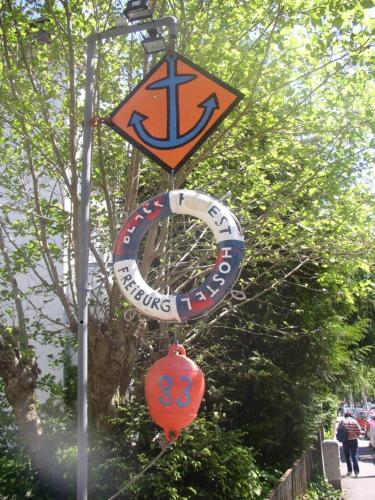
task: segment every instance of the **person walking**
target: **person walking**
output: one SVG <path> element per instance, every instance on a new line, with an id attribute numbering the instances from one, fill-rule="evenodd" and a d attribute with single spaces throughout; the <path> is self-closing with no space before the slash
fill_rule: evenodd
<path id="1" fill-rule="evenodd" d="M 371 420 L 369 423 L 370 428 L 369 429 L 368 433 L 370 441 L 370 445 L 375 449 L 375 414 L 371 416 Z"/>
<path id="2" fill-rule="evenodd" d="M 361 432 L 361 429 L 358 423 L 353 417 L 352 411 L 346 411 L 344 415 L 344 419 L 343 424 L 345 425 L 347 432 L 347 438 L 343 442 L 343 446 L 347 467 L 347 475 L 351 476 L 354 469 L 355 477 L 359 476 L 358 454 L 358 438 Z"/>

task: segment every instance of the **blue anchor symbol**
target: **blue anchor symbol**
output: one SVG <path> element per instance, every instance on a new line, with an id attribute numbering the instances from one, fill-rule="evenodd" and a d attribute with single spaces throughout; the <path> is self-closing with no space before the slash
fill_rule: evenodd
<path id="1" fill-rule="evenodd" d="M 197 124 L 184 135 L 180 135 L 179 128 L 178 87 L 196 78 L 196 75 L 190 74 L 177 75 L 177 55 L 172 54 L 167 56 L 168 67 L 167 77 L 157 81 L 147 86 L 146 89 L 154 90 L 159 89 L 167 89 L 167 103 L 168 107 L 167 114 L 168 118 L 167 129 L 167 138 L 163 139 L 155 137 L 148 133 L 143 123 L 148 117 L 136 111 L 133 112 L 127 126 L 132 126 L 137 134 L 143 142 L 152 147 L 158 149 L 173 149 L 184 145 L 196 138 L 204 129 L 210 120 L 215 109 L 219 108 L 217 97 L 215 93 L 213 93 L 197 106 L 205 109 Z"/>

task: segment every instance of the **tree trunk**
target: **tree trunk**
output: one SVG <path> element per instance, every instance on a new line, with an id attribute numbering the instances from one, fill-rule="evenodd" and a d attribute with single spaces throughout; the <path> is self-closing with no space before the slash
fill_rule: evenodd
<path id="1" fill-rule="evenodd" d="M 138 340 L 140 333 L 146 324 L 135 317 L 132 321 L 118 320 L 111 327 L 93 322 L 89 327 L 89 393 L 90 415 L 98 428 L 107 427 L 106 418 L 116 415 L 116 396 L 124 395 L 130 383 L 131 376 L 138 352 Z"/>
<path id="2" fill-rule="evenodd" d="M 32 464 L 38 474 L 42 487 L 57 499 L 67 499 L 67 492 L 61 468 L 57 461 L 52 448 L 44 435 L 41 423 L 36 408 L 35 388 L 39 370 L 34 358 L 30 354 L 31 348 L 23 357 L 15 344 L 15 335 L 8 335 L 4 328 L 0 328 L 0 375 L 3 379 L 5 387 L 5 392 L 8 402 L 13 408 L 17 424 L 25 445 L 29 452 Z"/>

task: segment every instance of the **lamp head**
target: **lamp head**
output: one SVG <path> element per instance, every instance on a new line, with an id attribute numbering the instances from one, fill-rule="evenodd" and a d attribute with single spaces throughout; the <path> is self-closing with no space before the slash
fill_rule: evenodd
<path id="1" fill-rule="evenodd" d="M 166 51 L 167 47 L 166 42 L 163 35 L 159 31 L 156 28 L 148 30 L 148 37 L 146 37 L 142 40 L 142 44 L 146 53 L 147 54 L 151 54 L 159 52 Z"/>
<path id="2" fill-rule="evenodd" d="M 147 0 L 129 0 L 123 13 L 129 22 L 133 22 L 140 21 L 146 19 L 150 19 L 154 16 L 149 8 Z"/>

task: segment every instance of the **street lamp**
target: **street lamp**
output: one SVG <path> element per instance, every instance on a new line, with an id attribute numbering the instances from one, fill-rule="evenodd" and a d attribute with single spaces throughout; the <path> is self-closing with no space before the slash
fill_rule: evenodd
<path id="1" fill-rule="evenodd" d="M 92 142 L 93 138 L 92 129 L 94 98 L 94 64 L 96 53 L 96 43 L 135 33 L 147 32 L 151 38 L 156 34 L 155 39 L 161 38 L 158 30 L 164 27 L 168 28 L 170 46 L 173 50 L 177 35 L 177 20 L 173 17 L 164 18 L 130 26 L 119 23 L 114 27 L 101 32 L 95 32 L 87 38 L 87 51 L 85 97 L 84 125 L 83 134 L 80 220 L 79 247 L 79 273 L 78 302 L 78 420 L 77 424 L 78 436 L 77 479 L 77 500 L 87 500 L 87 447 L 88 443 L 87 434 L 88 419 L 87 410 L 87 391 L 88 381 L 87 377 L 88 359 L 88 276 L 90 233 L 90 209 L 91 165 Z M 141 19 L 153 18 L 147 6 L 147 2 L 143 0 L 132 0 L 127 3 L 124 13 L 131 23 Z"/>
<path id="2" fill-rule="evenodd" d="M 131 0 L 127 2 L 127 6 L 124 10 L 124 14 L 129 21 L 129 22 L 133 22 L 140 21 L 146 19 L 150 19 L 154 16 L 149 8 L 147 0 Z"/>
<path id="3" fill-rule="evenodd" d="M 153 15 L 150 9 L 149 9 L 147 0 L 129 0 L 123 12 L 130 23 L 132 23 L 146 19 L 152 19 Z M 158 52 L 167 51 L 167 46 L 164 37 L 158 28 L 154 28 L 147 30 L 149 37 L 143 37 L 142 44 L 147 55 L 153 54 Z"/>
<path id="4" fill-rule="evenodd" d="M 147 55 L 159 52 L 166 51 L 167 47 L 165 39 L 163 35 L 155 28 L 155 29 L 148 30 L 148 37 L 144 37 L 141 42 Z"/>

